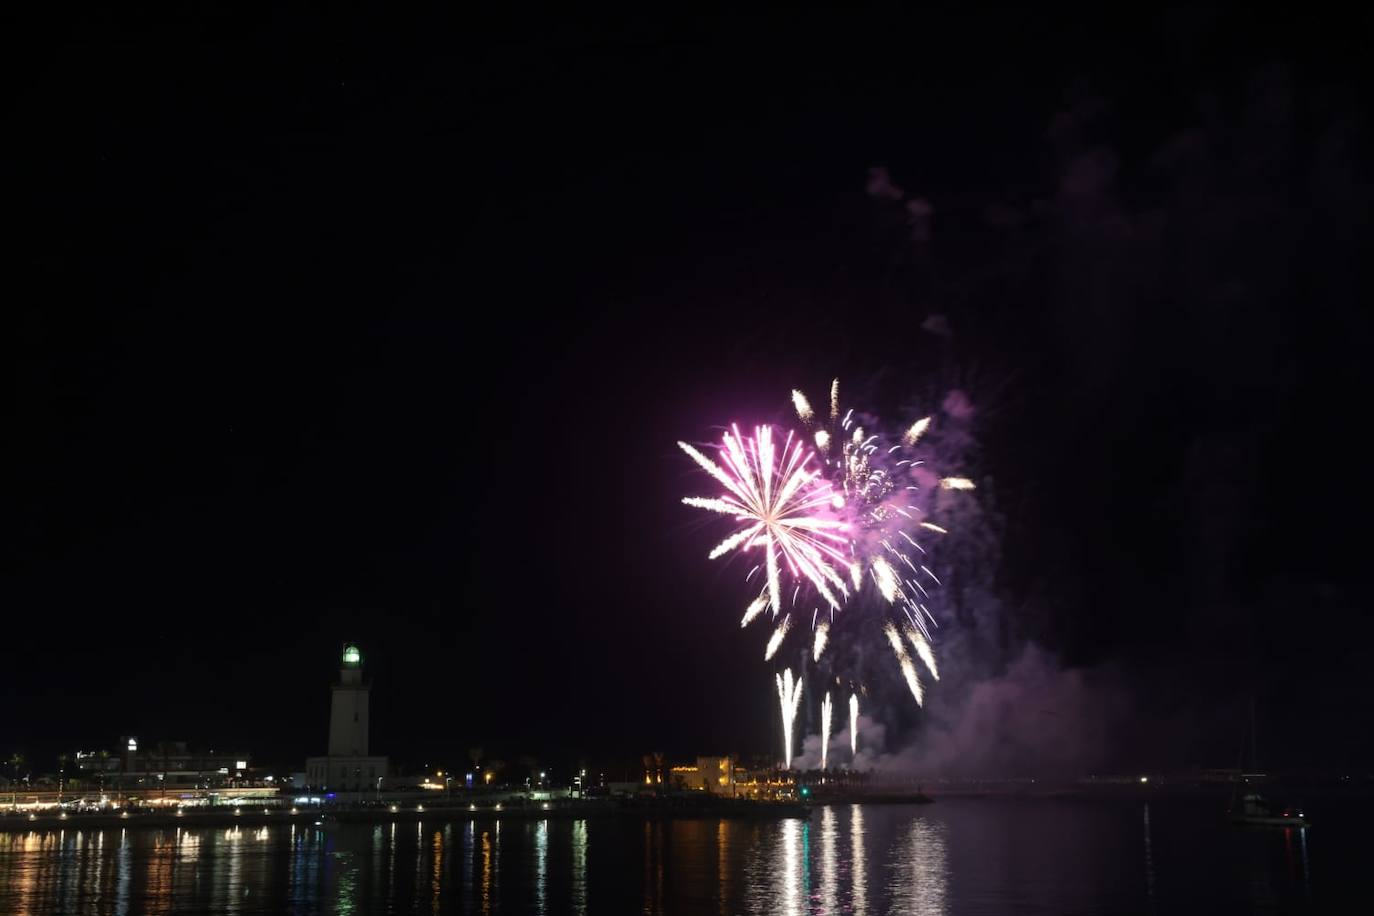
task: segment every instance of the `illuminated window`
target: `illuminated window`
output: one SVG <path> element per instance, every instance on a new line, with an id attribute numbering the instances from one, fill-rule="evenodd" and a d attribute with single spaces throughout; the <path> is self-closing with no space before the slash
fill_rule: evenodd
<path id="1" fill-rule="evenodd" d="M 346 665 L 357 666 L 361 664 L 361 654 L 359 648 L 355 645 L 350 644 L 345 646 L 343 654 L 343 663 Z"/>

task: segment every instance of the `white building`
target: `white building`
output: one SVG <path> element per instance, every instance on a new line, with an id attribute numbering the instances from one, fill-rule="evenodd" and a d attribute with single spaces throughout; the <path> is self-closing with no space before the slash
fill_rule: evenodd
<path id="1" fill-rule="evenodd" d="M 339 681 L 333 686 L 327 756 L 307 758 L 307 781 L 312 788 L 324 791 L 358 791 L 378 788 L 380 778 L 387 776 L 388 760 L 385 756 L 369 756 L 369 724 L 368 720 L 370 684 L 363 679 L 361 652 L 356 645 L 348 644 L 344 646 Z"/>

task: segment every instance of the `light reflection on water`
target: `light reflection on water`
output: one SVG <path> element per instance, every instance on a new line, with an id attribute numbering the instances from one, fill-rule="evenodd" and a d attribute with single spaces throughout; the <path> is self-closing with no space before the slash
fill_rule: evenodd
<path id="1" fill-rule="evenodd" d="M 624 815 L 572 820 L 558 818 L 403 822 L 322 827 L 308 822 L 255 827 L 34 831 L 0 834 L 0 914 L 82 913 L 127 914 L 193 911 L 224 913 L 474 913 L 819 914 L 922 914 L 1022 911 L 1101 913 L 1136 912 L 1309 911 L 1321 890 L 1312 874 L 1328 882 L 1340 868 L 1329 851 L 1319 871 L 1309 870 L 1309 837 L 1305 831 L 1237 832 L 1204 810 L 1158 806 L 955 800 L 924 807 L 837 805 L 816 808 L 809 820 L 640 819 Z M 1317 833 L 1312 849 L 1333 836 Z"/>
<path id="2" fill-rule="evenodd" d="M 731 833 L 725 820 L 717 821 L 716 831 L 718 899 L 718 911 L 721 916 L 729 916 L 729 901 L 733 899 L 733 885 L 730 853 L 731 849 L 730 838 Z"/>
<path id="3" fill-rule="evenodd" d="M 805 887 L 802 863 L 802 834 L 803 828 L 799 820 L 789 819 L 782 823 L 782 841 L 783 851 L 780 880 L 782 887 L 783 911 L 790 916 L 797 916 L 801 913 L 802 897 L 809 889 Z"/>
<path id="4" fill-rule="evenodd" d="M 547 912 L 547 877 L 548 855 L 548 821 L 544 819 L 537 822 L 534 826 L 534 844 L 536 861 L 534 879 L 536 910 L 541 913 Z"/>
<path id="5" fill-rule="evenodd" d="M 127 916 L 129 908 L 131 849 L 126 830 L 121 828 L 117 859 L 118 866 L 117 893 L 115 900 L 115 912 L 120 916 Z"/>
<path id="6" fill-rule="evenodd" d="M 588 826 L 586 820 L 580 819 L 573 822 L 572 829 L 573 851 L 572 849 L 573 867 L 572 896 L 573 911 L 580 916 L 585 916 L 587 909 L 588 888 L 587 883 Z"/>
<path id="7" fill-rule="evenodd" d="M 889 895 L 894 904 L 891 912 L 905 916 L 936 916 L 945 912 L 945 896 L 947 873 L 944 824 L 925 817 L 916 817 L 911 820 L 906 837 L 894 848 L 891 866 L 893 878 L 889 890 Z"/>
<path id="8" fill-rule="evenodd" d="M 820 838 L 821 858 L 819 872 L 819 896 L 815 901 L 821 910 L 828 913 L 837 912 L 837 858 L 836 847 L 838 831 L 836 824 L 837 817 L 833 806 L 825 806 L 820 813 Z"/>
<path id="9" fill-rule="evenodd" d="M 850 806 L 850 869 L 852 893 L 852 908 L 856 916 L 866 916 L 868 898 L 866 882 L 867 870 L 864 853 L 864 832 L 863 809 L 861 805 L 855 804 Z"/>

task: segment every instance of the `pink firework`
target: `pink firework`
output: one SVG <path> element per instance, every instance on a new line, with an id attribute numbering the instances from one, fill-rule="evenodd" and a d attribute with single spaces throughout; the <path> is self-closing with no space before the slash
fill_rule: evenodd
<path id="1" fill-rule="evenodd" d="M 783 566 L 794 579 L 808 581 L 832 607 L 839 608 L 848 594 L 845 578 L 835 568 L 848 570 L 849 563 L 843 549 L 849 540 L 843 533 L 848 524 L 833 518 L 831 485 L 822 478 L 811 451 L 789 431 L 780 450 L 775 446 L 771 426 L 758 426 L 752 438 L 742 436 L 736 426 L 724 435 L 717 462 L 684 441 L 677 444 L 726 489 L 720 497 L 684 497 L 684 504 L 734 517 L 740 527 L 708 554 L 713 559 L 732 552 L 762 548 L 767 586 L 745 611 L 744 625 L 770 605 L 774 616 L 781 612 Z"/>
<path id="2" fill-rule="evenodd" d="M 802 434 L 787 433 L 780 449 L 775 446 L 773 427 L 761 425 L 747 438 L 734 426 L 723 437 L 717 461 L 684 442 L 678 445 L 726 489 L 719 497 L 686 497 L 685 504 L 732 517 L 737 528 L 710 553 L 711 558 L 759 548 L 764 555 L 745 579 L 764 569 L 766 582 L 744 612 L 743 627 L 771 608 L 778 621 L 764 651 L 764 661 L 773 660 L 794 627 L 793 614 L 782 613 L 783 575 L 790 574 L 794 606 L 802 589 L 813 590 L 828 606 L 828 615 L 813 608 L 811 658 L 818 665 L 831 640 L 835 612 L 862 595 L 865 580 L 872 581 L 876 617 L 918 705 L 925 694 L 916 669 L 916 658 L 938 680 L 927 586 L 940 582 L 924 561 L 926 551 L 917 536 L 945 534 L 946 528 L 928 519 L 939 507 L 937 492 L 974 490 L 968 478 L 940 476 L 930 464 L 936 456 L 920 446 L 935 420 L 928 416 L 914 421 L 888 444 L 881 433 L 867 432 L 852 410 L 841 413 L 839 381 L 831 383 L 828 415 L 818 415 L 800 389 L 791 393 Z"/>

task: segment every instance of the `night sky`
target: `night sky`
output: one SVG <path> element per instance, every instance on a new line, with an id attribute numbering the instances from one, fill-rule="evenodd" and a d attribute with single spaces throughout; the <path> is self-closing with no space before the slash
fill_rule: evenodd
<path id="1" fill-rule="evenodd" d="M 373 749 L 403 761 L 460 760 L 471 745 L 551 759 L 770 750 L 776 725 L 762 630 L 740 633 L 741 576 L 704 558 L 720 533 L 677 500 L 704 487 L 674 440 L 710 440 L 718 423 L 786 420 L 790 387 L 820 392 L 836 374 L 891 416 L 960 388 L 976 406 L 971 466 L 998 548 L 980 573 L 989 603 L 973 616 L 988 640 L 931 715 L 958 715 L 965 696 L 1010 693 L 973 731 L 1001 754 L 968 751 L 993 770 L 1031 772 L 1044 763 L 1033 736 L 1047 715 L 1083 741 L 1084 758 L 1055 757 L 1064 768 L 1235 765 L 1252 696 L 1267 760 L 1288 767 L 1369 767 L 1374 760 L 1368 576 L 1371 233 L 1370 18 L 1257 19 L 1254 10 L 1067 23 L 1032 11 L 971 16 L 896 13 L 540 22 L 236 13 L 223 7 L 165 20 L 98 14 L 35 27 L 10 81 L 11 280 L 6 334 L 14 387 L 5 448 L 10 457 L 0 751 L 35 754 L 111 745 L 120 733 L 245 749 L 289 767 L 324 749 L 329 684 L 344 639 L 360 642 L 373 680 Z M 905 708 L 886 721 L 893 744 L 940 739 Z M 902 197 L 869 181 L 881 166 Z"/>

